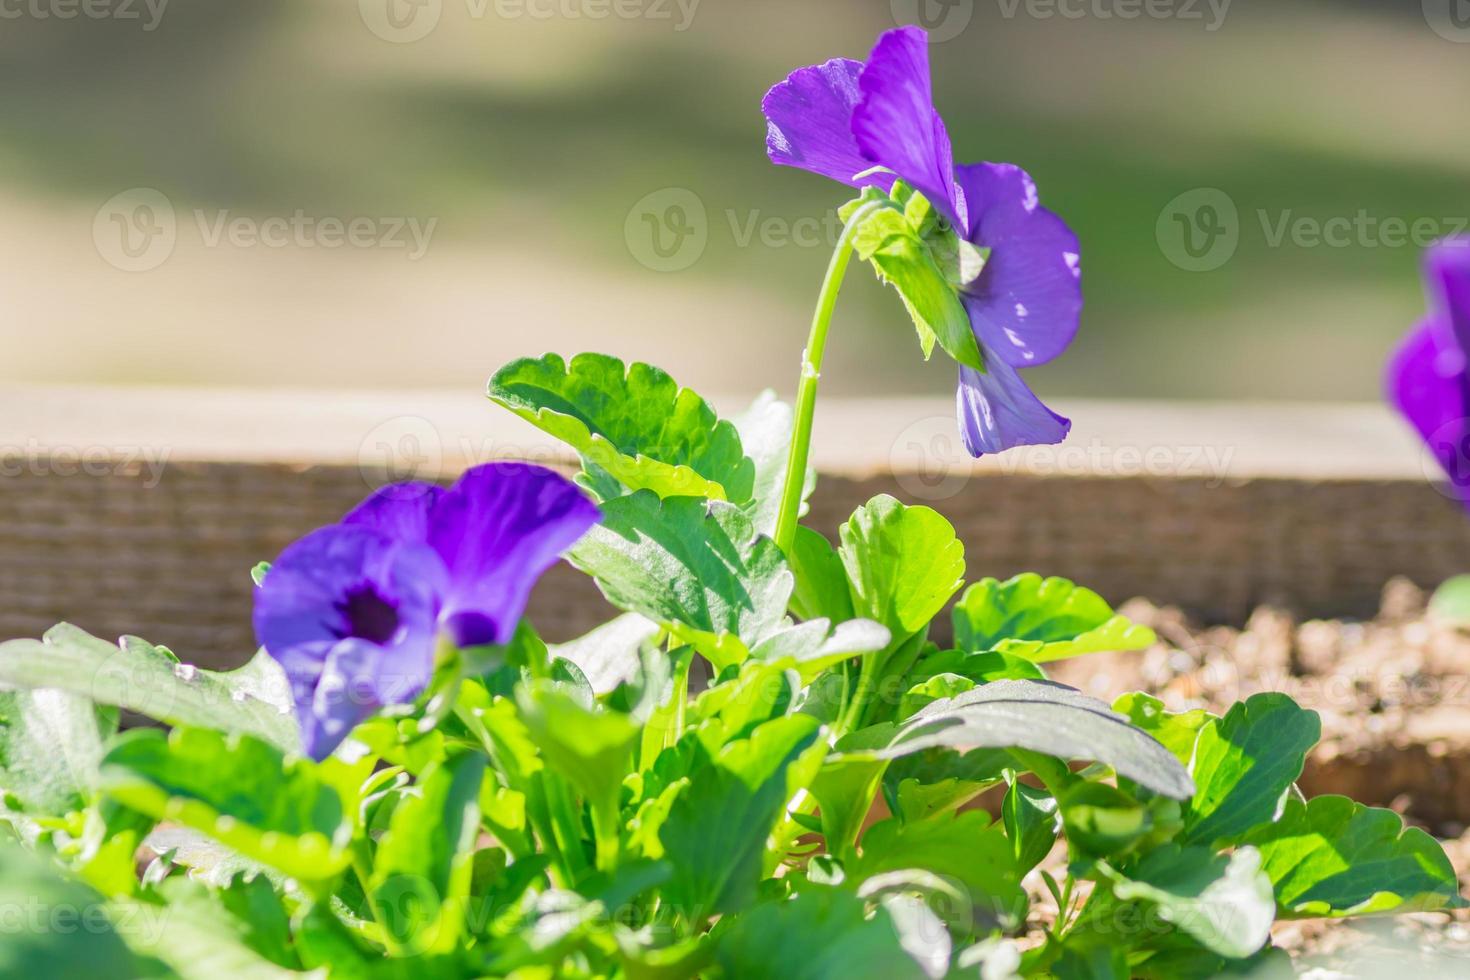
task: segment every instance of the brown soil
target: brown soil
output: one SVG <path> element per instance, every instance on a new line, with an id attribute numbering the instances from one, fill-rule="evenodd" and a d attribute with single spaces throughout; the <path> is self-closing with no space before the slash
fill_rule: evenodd
<path id="1" fill-rule="evenodd" d="M 1470 885 L 1470 632 L 1436 620 L 1426 611 L 1426 594 L 1405 579 L 1386 585 L 1378 615 L 1370 622 L 1299 620 L 1287 605 L 1259 606 L 1243 628 L 1195 625 L 1181 611 L 1134 599 L 1119 611 L 1155 629 L 1162 642 L 1141 654 L 1113 654 L 1061 663 L 1051 672 L 1055 678 L 1108 701 L 1122 691 L 1141 690 L 1158 696 L 1175 711 L 1202 707 L 1221 714 L 1231 704 L 1261 691 L 1283 691 L 1321 715 L 1324 735 L 1299 781 L 1306 795 L 1341 794 L 1367 804 L 1390 808 L 1443 839 L 1465 889 Z M 1276 927 L 1275 943 L 1334 975 L 1389 976 L 1412 966 L 1420 979 L 1470 975 L 1470 918 L 1458 913 L 1337 922 L 1286 922 Z"/>

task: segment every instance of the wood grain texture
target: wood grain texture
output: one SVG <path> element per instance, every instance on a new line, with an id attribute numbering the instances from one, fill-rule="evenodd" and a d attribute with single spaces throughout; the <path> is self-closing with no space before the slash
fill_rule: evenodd
<path id="1" fill-rule="evenodd" d="M 936 507 L 954 523 L 967 547 L 970 580 L 1031 570 L 1071 577 L 1117 602 L 1138 595 L 1184 607 L 1207 621 L 1240 622 L 1259 600 L 1287 602 L 1305 615 L 1372 615 L 1384 581 L 1399 574 L 1428 586 L 1470 568 L 1470 520 L 1425 479 L 1413 443 L 1386 414 L 1370 407 L 1181 406 L 1103 403 L 1063 405 L 1080 420 L 1066 456 L 1053 451 L 973 464 L 959 457 L 944 402 L 918 401 L 825 403 L 819 410 L 818 465 L 824 471 L 808 522 L 830 536 L 854 508 L 879 492 Z M 570 462 L 522 424 L 476 399 L 448 396 L 40 389 L 0 397 L 0 637 L 34 636 L 63 619 L 107 637 L 134 632 L 207 666 L 238 663 L 251 653 L 249 569 L 307 531 L 335 520 L 389 474 L 445 480 L 480 458 L 524 456 L 563 467 Z M 530 615 L 549 639 L 570 639 L 610 615 L 592 583 L 560 566 L 537 588 Z"/>

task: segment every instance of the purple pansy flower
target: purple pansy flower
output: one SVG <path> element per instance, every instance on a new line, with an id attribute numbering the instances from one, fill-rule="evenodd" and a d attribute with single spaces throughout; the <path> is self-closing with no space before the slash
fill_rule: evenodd
<path id="1" fill-rule="evenodd" d="M 1470 507 L 1470 396 L 1470 278 L 1470 236 L 1445 240 L 1432 248 L 1425 258 L 1431 313 L 1402 343 L 1388 364 L 1387 397 L 1418 431 L 1449 478 L 1458 497 Z"/>
<path id="2" fill-rule="evenodd" d="M 767 150 L 774 163 L 802 168 L 855 187 L 876 186 L 887 192 L 898 178 L 924 196 L 964 239 L 991 252 L 980 276 L 960 292 L 987 367 L 983 373 L 961 365 L 958 404 L 960 426 L 968 450 L 975 456 L 1019 446 L 1061 442 L 1071 423 L 1044 406 L 1021 379 L 1016 369 L 1043 364 L 1061 354 L 1076 334 L 1082 304 L 1078 239 L 1059 217 L 1039 205 L 1036 187 L 1026 172 L 1010 164 L 955 165 L 947 129 L 933 106 L 926 34 L 914 26 L 883 33 L 865 64 L 843 58 L 797 70 L 765 96 L 762 107 L 768 123 Z"/>
<path id="3" fill-rule="evenodd" d="M 436 647 L 441 637 L 460 647 L 506 643 L 512 638 L 537 579 L 600 518 L 597 508 L 570 481 L 547 469 L 516 463 L 493 463 L 468 470 L 449 490 L 418 482 L 382 487 L 337 524 L 313 532 L 284 549 L 255 594 L 254 624 L 259 643 L 281 664 L 291 684 L 306 753 L 318 761 L 329 755 L 354 726 L 384 706 L 409 702 L 424 690 L 433 672 Z"/>

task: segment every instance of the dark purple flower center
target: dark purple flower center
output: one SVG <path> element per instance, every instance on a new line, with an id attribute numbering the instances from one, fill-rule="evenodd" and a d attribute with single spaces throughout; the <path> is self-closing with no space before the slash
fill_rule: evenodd
<path id="1" fill-rule="evenodd" d="M 336 610 L 345 618 L 347 625 L 345 631 L 339 631 L 341 638 L 360 638 L 376 644 L 388 643 L 398 631 L 399 618 L 396 606 L 380 595 L 371 584 L 362 584 L 348 591 L 345 598 L 335 603 Z"/>

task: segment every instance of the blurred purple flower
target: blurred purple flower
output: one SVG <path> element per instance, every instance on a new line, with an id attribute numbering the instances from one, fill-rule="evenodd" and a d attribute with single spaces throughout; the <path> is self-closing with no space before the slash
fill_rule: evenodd
<path id="1" fill-rule="evenodd" d="M 955 166 L 948 132 L 933 103 L 926 34 L 914 26 L 883 33 L 865 64 L 843 58 L 800 69 L 766 93 L 762 106 L 768 124 L 767 153 L 773 162 L 814 172 L 854 187 L 876 186 L 888 192 L 898 178 L 924 196 L 964 239 L 991 252 L 982 273 L 961 294 L 986 365 L 985 373 L 961 366 L 958 399 L 959 424 L 968 450 L 975 456 L 1023 445 L 1054 444 L 1066 437 L 1071 422 L 1046 408 L 1024 383 L 1015 369 L 1043 364 L 1058 356 L 1076 335 L 1082 304 L 1078 239 L 1058 216 L 1040 206 L 1036 186 L 1025 172 L 1014 165 L 989 163 Z"/>
<path id="2" fill-rule="evenodd" d="M 572 483 L 547 468 L 499 462 L 470 469 L 448 490 L 422 483 L 393 484 L 376 492 L 336 524 L 316 531 L 288 546 L 271 568 L 255 595 L 254 624 L 259 643 L 281 664 L 291 684 L 306 753 L 318 761 L 328 756 L 354 726 L 384 706 L 412 701 L 429 684 L 440 636 L 460 647 L 507 643 L 513 636 L 537 579 L 600 518 L 597 508 Z"/>
<path id="3" fill-rule="evenodd" d="M 1408 335 L 1391 358 L 1386 381 L 1388 399 L 1416 429 L 1450 479 L 1457 496 L 1470 507 L 1470 365 L 1466 365 L 1470 350 L 1470 236 L 1442 241 L 1428 252 L 1425 264 L 1431 314 Z"/>

